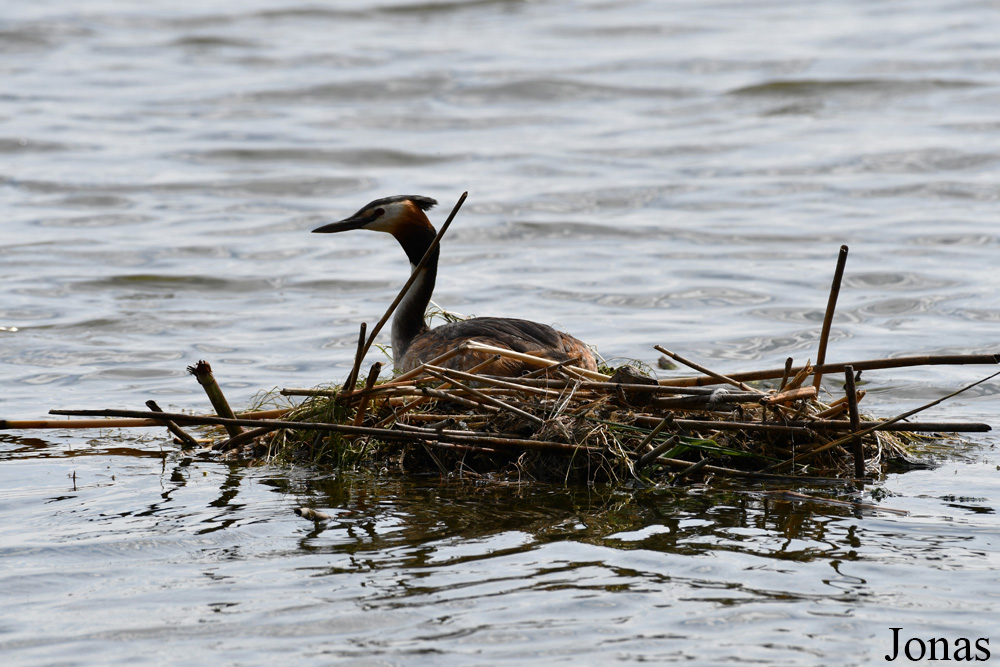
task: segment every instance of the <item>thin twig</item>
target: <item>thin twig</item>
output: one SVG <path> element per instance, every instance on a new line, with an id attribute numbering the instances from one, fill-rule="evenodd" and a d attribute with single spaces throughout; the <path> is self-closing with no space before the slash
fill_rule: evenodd
<path id="1" fill-rule="evenodd" d="M 666 349 L 659 345 L 654 345 L 654 348 L 669 357 L 697 371 L 705 374 L 721 382 L 731 384 L 749 392 L 764 393 L 759 390 L 755 389 L 744 383 L 732 378 L 710 370 L 673 352 Z"/>

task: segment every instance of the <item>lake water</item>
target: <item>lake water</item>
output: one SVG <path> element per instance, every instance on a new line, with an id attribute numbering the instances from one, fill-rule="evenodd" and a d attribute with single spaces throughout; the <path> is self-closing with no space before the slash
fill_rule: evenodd
<path id="1" fill-rule="evenodd" d="M 498 0 L 408 3 L 146 2 L 42 0 L 5 7 L 0 24 L 0 278 L 0 418 L 44 418 L 49 408 L 142 408 L 151 397 L 166 409 L 206 412 L 208 402 L 184 367 L 206 358 L 233 404 L 246 406 L 261 389 L 340 382 L 349 368 L 360 322 L 375 323 L 408 274 L 403 254 L 389 237 L 360 233 L 319 237 L 308 232 L 381 196 L 408 193 L 437 197 L 439 224 L 464 190 L 470 197 L 445 238 L 436 302 L 458 313 L 528 317 L 574 332 L 613 363 L 635 358 L 655 366 L 657 343 L 723 372 L 780 367 L 788 356 L 813 359 L 839 246 L 852 248 L 827 359 L 841 361 L 905 355 L 999 352 L 1000 16 L 992 3 L 557 2 Z M 1000 459 L 993 434 L 922 455 L 931 468 L 889 476 L 854 497 L 907 515 L 780 499 L 752 485 L 652 489 L 474 484 L 377 472 L 241 467 L 179 452 L 163 431 L 0 431 L 0 648 L 5 664 L 599 664 L 662 661 L 779 665 L 884 663 L 896 626 L 905 638 L 992 639 L 992 655 L 1000 654 Z M 866 372 L 864 409 L 886 418 L 954 391 L 995 370 L 969 366 Z M 997 422 L 999 382 L 990 381 L 927 412 L 925 419 Z M 322 525 L 302 520 L 291 510 L 307 504 L 334 515 Z M 849 497 L 846 489 L 793 487 L 823 497 Z"/>

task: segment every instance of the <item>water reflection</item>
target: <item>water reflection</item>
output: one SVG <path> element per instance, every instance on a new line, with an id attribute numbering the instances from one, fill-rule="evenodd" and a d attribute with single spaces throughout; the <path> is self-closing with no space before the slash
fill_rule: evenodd
<path id="1" fill-rule="evenodd" d="M 582 488 L 494 482 L 485 484 L 435 479 L 421 483 L 402 479 L 379 479 L 347 474 L 302 485 L 303 480 L 270 479 L 264 482 L 310 506 L 333 509 L 334 519 L 317 522 L 302 543 L 304 548 L 335 551 L 411 553 L 416 560 L 449 561 L 437 551 L 453 552 L 452 545 L 461 544 L 463 552 L 483 559 L 495 551 L 498 535 L 519 535 L 503 547 L 507 553 L 528 552 L 544 544 L 566 540 L 625 549 L 648 549 L 673 554 L 696 555 L 729 550 L 806 563 L 816 558 L 849 558 L 843 547 L 829 542 L 828 527 L 839 519 L 877 515 L 877 510 L 847 507 L 832 508 L 821 501 L 823 497 L 852 497 L 853 488 L 825 488 L 817 501 L 780 498 L 755 487 L 658 489 Z M 848 550 L 858 547 L 854 539 L 848 539 Z"/>
<path id="2" fill-rule="evenodd" d="M 682 654 L 703 646 L 719 659 L 743 650 L 759 655 L 791 656 L 808 647 L 813 615 L 862 619 L 888 627 L 897 613 L 894 601 L 914 579 L 923 582 L 925 608 L 949 605 L 933 572 L 963 569 L 965 582 L 946 581 L 970 595 L 993 576 L 987 568 L 995 500 L 983 485 L 970 495 L 944 494 L 930 500 L 889 480 L 880 501 L 866 494 L 862 501 L 910 511 L 910 516 L 822 502 L 821 498 L 859 499 L 851 487 L 799 488 L 817 499 L 785 498 L 776 489 L 720 482 L 676 488 L 593 487 L 492 481 L 483 483 L 382 471 L 247 468 L 217 462 L 208 454 L 181 455 L 156 436 L 133 444 L 116 437 L 95 438 L 68 449 L 60 442 L 0 435 L 0 476 L 16 459 L 26 479 L 0 494 L 0 507 L 22 506 L 0 534 L 7 542 L 0 555 L 11 566 L 0 579 L 6 590 L 20 590 L 18 575 L 29 557 L 40 576 L 87 599 L 92 609 L 103 610 L 125 596 L 131 606 L 158 605 L 153 626 L 122 618 L 110 636 L 98 616 L 78 626 L 92 641 L 105 642 L 124 631 L 166 638 L 176 636 L 169 619 L 184 612 L 206 622 L 223 612 L 232 622 L 202 627 L 195 643 L 225 641 L 235 636 L 258 648 L 262 645 L 232 624 L 248 624 L 259 637 L 309 639 L 305 645 L 324 646 L 330 615 L 353 640 L 358 654 L 482 650 L 500 637 L 518 636 L 507 648 L 524 659 L 546 645 L 559 654 L 573 655 L 575 643 L 549 636 L 559 628 L 582 638 L 586 628 L 607 628 L 606 641 L 586 644 L 607 658 L 624 644 L 650 656 L 649 637 L 672 637 Z M 24 621 L 43 624 L 77 613 L 55 593 L 34 598 Z M 88 560 L 84 570 L 117 588 L 113 596 L 55 573 L 79 570 L 79 558 Z M 299 506 L 317 507 L 332 516 L 326 521 L 306 521 L 292 513 Z M 762 649 L 760 635 L 773 633 L 776 624 L 798 632 Z M 348 612 L 364 611 L 365 622 L 342 622 Z M 13 538 L 26 520 L 37 522 L 32 532 Z M 711 642 L 720 627 L 728 629 L 724 645 Z M 347 656 L 345 647 L 328 646 L 333 655 Z M 131 564 L 142 565 L 142 578 L 130 573 Z M 858 637 L 862 629 L 847 627 L 847 636 Z M 259 613 L 271 617 L 261 631 Z"/>

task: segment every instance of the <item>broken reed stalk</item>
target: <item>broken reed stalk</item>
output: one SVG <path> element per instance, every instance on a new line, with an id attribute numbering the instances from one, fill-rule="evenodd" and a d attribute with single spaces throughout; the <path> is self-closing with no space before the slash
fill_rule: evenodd
<path id="1" fill-rule="evenodd" d="M 818 419 L 829 419 L 837 416 L 848 410 L 848 396 L 846 395 L 831 402 L 827 409 L 814 414 L 812 417 Z M 856 392 L 855 400 L 859 404 L 866 394 L 864 390 Z"/>
<path id="2" fill-rule="evenodd" d="M 669 414 L 660 421 L 634 450 L 635 453 L 645 457 L 646 455 L 643 451 L 662 430 L 664 428 L 669 425 L 674 421 L 672 415 Z M 642 459 L 639 464 L 643 464 Z"/>
<path id="3" fill-rule="evenodd" d="M 0 430 L 38 430 L 81 429 L 124 428 L 143 427 L 164 427 L 163 419 L 141 418 L 134 419 L 86 419 L 64 420 L 0 420 Z"/>
<path id="4" fill-rule="evenodd" d="M 816 366 L 820 367 L 825 363 L 827 346 L 840 289 L 849 250 L 847 245 L 842 245 L 840 250 L 821 331 L 817 356 Z M 813 386 L 818 390 L 820 385 L 823 373 L 818 370 L 814 376 Z"/>
<path id="5" fill-rule="evenodd" d="M 375 338 L 384 326 L 430 259 L 438 247 L 441 239 L 449 227 L 468 195 L 467 190 L 460 197 L 443 225 L 428 247 L 421 259 L 412 271 L 410 276 L 396 297 L 370 334 L 362 352 L 359 356 L 363 358 L 373 344 Z"/>
<path id="6" fill-rule="evenodd" d="M 851 429 L 854 435 L 851 441 L 855 472 L 855 477 L 859 479 L 863 478 L 865 474 L 865 463 L 862 438 L 857 434 L 860 430 L 860 419 L 857 400 L 857 393 L 855 382 L 854 370 L 851 366 L 847 366 L 844 371 L 848 406 Z"/>
<path id="7" fill-rule="evenodd" d="M 356 411 L 353 423 L 354 426 L 361 426 L 370 400 L 370 394 L 366 393 L 361 399 Z M 367 377 L 365 389 L 370 391 L 374 387 L 376 383 L 383 364 L 380 362 L 375 362 L 372 366 Z"/>
<path id="8" fill-rule="evenodd" d="M 234 419 L 235 415 L 213 375 L 211 367 L 207 361 L 199 360 L 196 365 L 187 367 L 188 372 L 194 375 L 205 391 L 217 414 L 228 419 Z M 234 437 L 242 433 L 242 429 L 237 424 L 230 424 L 225 427 L 230 437 Z"/>
<path id="9" fill-rule="evenodd" d="M 679 443 L 680 439 L 679 435 L 673 435 L 668 439 L 640 457 L 637 462 L 636 467 L 640 470 L 664 453 L 671 449 Z M 641 448 L 636 449 L 637 453 Z M 705 459 L 706 464 L 709 461 Z"/>
<path id="10" fill-rule="evenodd" d="M 181 429 L 172 420 L 164 420 L 163 423 L 171 433 L 177 437 L 181 442 L 183 447 L 192 448 L 201 446 L 194 438 Z M 155 412 L 164 412 L 153 399 L 146 401 L 147 408 Z"/>
<path id="11" fill-rule="evenodd" d="M 361 364 L 363 360 L 365 351 L 366 331 L 367 324 L 363 321 L 360 325 L 360 329 L 355 359 L 347 379 L 342 387 L 345 393 L 349 393 L 355 391 Z"/>
<path id="12" fill-rule="evenodd" d="M 419 396 L 425 398 L 437 399 L 463 406 L 470 409 L 484 409 L 488 411 L 496 410 L 496 407 L 485 403 L 456 395 L 440 390 L 434 389 L 427 387 L 417 388 L 415 393 L 409 395 Z"/>
<path id="13" fill-rule="evenodd" d="M 269 425 L 243 432 L 226 440 L 213 445 L 212 449 L 216 451 L 229 451 L 252 441 L 257 438 L 280 428 Z"/>
<path id="14" fill-rule="evenodd" d="M 779 393 L 759 399 L 759 402 L 764 405 L 772 405 L 799 400 L 809 400 L 817 398 L 817 390 L 815 386 L 809 387 L 801 387 Z"/>
<path id="15" fill-rule="evenodd" d="M 583 390 L 598 390 L 615 391 L 620 388 L 626 391 L 647 392 L 663 394 L 690 396 L 710 396 L 719 392 L 719 388 L 707 387 L 678 387 L 666 385 L 607 382 L 584 380 L 571 380 L 552 378 L 543 379 L 537 378 L 530 378 L 526 375 L 516 378 L 517 383 L 523 386 L 541 387 L 553 389 L 561 389 L 576 385 Z M 487 375 L 479 377 L 494 379 L 505 379 L 499 376 Z M 759 392 L 752 392 L 759 399 Z"/>
<path id="16" fill-rule="evenodd" d="M 825 364 L 821 367 L 814 367 L 812 371 L 826 374 L 843 372 L 846 365 L 852 365 L 856 371 L 901 368 L 906 367 L 932 365 L 994 365 L 1000 362 L 1000 354 L 988 354 L 952 355 L 928 355 L 901 357 L 890 359 L 863 360 L 843 363 Z M 784 368 L 732 373 L 725 376 L 732 380 L 745 382 L 781 378 L 784 372 Z M 717 377 L 707 376 L 664 379 L 659 381 L 660 385 L 679 387 L 694 387 L 721 384 Z M 791 369 L 796 373 L 808 367 L 796 367 Z"/>
<path id="17" fill-rule="evenodd" d="M 992 431 L 990 425 L 985 423 L 967 422 L 918 422 L 890 423 L 879 421 L 861 421 L 860 428 L 867 429 L 879 425 L 884 426 L 878 430 L 893 432 L 934 433 L 956 433 L 961 432 L 972 433 L 976 432 L 981 433 Z M 788 426 L 799 426 L 816 431 L 847 431 L 851 429 L 850 422 L 843 420 L 828 420 L 824 419 L 815 421 L 787 422 Z"/>
<path id="18" fill-rule="evenodd" d="M 779 392 L 785 389 L 791 374 L 791 370 L 793 362 L 793 357 L 788 357 L 785 364 L 781 382 L 778 389 Z"/>
<path id="19" fill-rule="evenodd" d="M 789 391 L 795 390 L 801 387 L 805 380 L 814 370 L 814 368 L 809 360 L 807 359 L 805 366 L 801 367 L 787 384 L 785 385 L 784 390 Z"/>

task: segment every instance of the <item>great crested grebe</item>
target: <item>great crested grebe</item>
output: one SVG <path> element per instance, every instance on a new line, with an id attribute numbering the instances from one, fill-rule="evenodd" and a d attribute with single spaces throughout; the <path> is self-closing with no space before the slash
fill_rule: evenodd
<path id="1" fill-rule="evenodd" d="M 435 284 L 440 250 L 436 249 L 398 306 L 392 321 L 391 337 L 394 365 L 405 373 L 466 341 L 478 342 L 556 361 L 579 357 L 577 365 L 588 370 L 596 370 L 595 358 L 589 348 L 577 339 L 543 324 L 519 319 L 482 317 L 446 324 L 430 330 L 424 318 Z M 436 231 L 424 212 L 438 204 L 433 198 L 415 195 L 399 195 L 374 200 L 349 218 L 313 229 L 314 233 L 333 233 L 357 229 L 364 229 L 392 234 L 406 253 L 412 269 L 416 267 L 436 236 Z M 490 369 L 499 374 L 516 375 L 537 368 L 524 362 L 503 358 Z M 477 361 L 489 355 L 467 353 L 464 357 L 475 356 Z M 445 366 L 458 366 L 460 358 L 455 358 Z"/>

